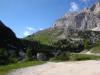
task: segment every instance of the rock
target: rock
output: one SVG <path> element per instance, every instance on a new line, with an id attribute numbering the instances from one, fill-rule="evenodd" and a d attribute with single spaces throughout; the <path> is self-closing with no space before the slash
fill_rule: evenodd
<path id="1" fill-rule="evenodd" d="M 60 50 L 55 50 L 51 53 L 55 56 L 57 56 L 61 54 L 63 52 Z"/>
<path id="2" fill-rule="evenodd" d="M 99 11 L 100 13 L 100 2 L 95 3 L 90 9 L 92 9 L 90 10 L 97 14 Z"/>
<path id="3" fill-rule="evenodd" d="M 37 53 L 37 60 L 41 61 L 45 61 L 47 58 L 45 54 L 43 53 Z"/>
<path id="4" fill-rule="evenodd" d="M 23 60 L 25 57 L 25 52 L 21 51 L 19 53 L 19 60 Z"/>

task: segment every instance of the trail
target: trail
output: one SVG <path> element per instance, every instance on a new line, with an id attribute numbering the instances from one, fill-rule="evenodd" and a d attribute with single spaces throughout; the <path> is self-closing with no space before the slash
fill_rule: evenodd
<path id="1" fill-rule="evenodd" d="M 8 75 L 100 75 L 100 60 L 98 61 L 94 60 L 91 60 L 87 61 L 82 61 L 68 62 L 60 62 L 56 63 L 52 62 L 49 62 L 45 64 L 36 66 L 32 66 L 27 68 L 22 68 L 9 73 Z"/>

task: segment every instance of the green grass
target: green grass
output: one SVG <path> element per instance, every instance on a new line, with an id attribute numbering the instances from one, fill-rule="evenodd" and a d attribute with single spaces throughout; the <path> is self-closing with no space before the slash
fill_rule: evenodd
<path id="1" fill-rule="evenodd" d="M 95 47 L 91 49 L 91 52 L 94 53 L 100 53 L 100 47 Z"/>
<path id="2" fill-rule="evenodd" d="M 46 29 L 41 31 L 40 31 L 31 36 L 24 38 L 28 40 L 33 40 L 41 42 L 43 44 L 50 45 L 52 43 L 50 42 L 56 41 L 59 39 L 57 37 L 61 35 L 63 32 L 63 30 L 61 29 L 55 29 L 49 30 L 51 29 Z"/>
<path id="3" fill-rule="evenodd" d="M 94 53 L 100 53 L 100 45 L 96 46 L 92 48 L 91 47 L 91 52 Z"/>
<path id="4" fill-rule="evenodd" d="M 70 60 L 72 61 L 76 61 L 89 60 L 100 60 L 100 56 L 91 55 L 85 54 L 72 53 L 70 56 Z"/>
<path id="5" fill-rule="evenodd" d="M 90 49 L 92 53 L 100 53 L 100 41 L 96 43 L 94 47 Z"/>
<path id="6" fill-rule="evenodd" d="M 50 59 L 50 61 L 57 61 L 55 62 L 64 61 L 78 61 L 91 60 L 100 60 L 100 56 L 91 55 L 85 54 L 73 53 L 71 53 L 67 55 L 63 54 L 65 55 L 60 55 L 56 57 Z"/>
<path id="7" fill-rule="evenodd" d="M 0 66 L 0 75 L 6 75 L 11 71 L 15 69 L 22 68 L 30 66 L 32 66 L 42 64 L 45 62 L 41 61 L 28 61 L 26 62 L 22 62 L 8 65 L 2 66 Z"/>

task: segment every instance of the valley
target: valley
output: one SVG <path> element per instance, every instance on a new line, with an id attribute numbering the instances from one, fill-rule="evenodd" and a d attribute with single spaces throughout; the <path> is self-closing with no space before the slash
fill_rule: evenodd
<path id="1" fill-rule="evenodd" d="M 0 75 L 45 75 L 100 75 L 99 68 L 100 70 L 100 1 L 95 2 L 92 6 L 88 7 L 76 12 L 67 12 L 62 16 L 55 21 L 51 26 L 52 27 L 45 28 L 47 29 L 40 30 L 22 38 L 18 38 L 13 30 L 3 23 L 3 21 L 0 21 Z M 30 31 L 35 29 L 29 28 L 28 28 Z M 41 64 L 43 65 L 38 65 Z"/>

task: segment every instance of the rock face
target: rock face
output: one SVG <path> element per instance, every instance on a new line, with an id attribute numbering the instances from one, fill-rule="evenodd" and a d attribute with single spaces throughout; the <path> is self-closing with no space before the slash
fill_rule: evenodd
<path id="1" fill-rule="evenodd" d="M 56 21 L 53 25 L 54 28 L 57 28 L 62 27 L 63 29 L 63 27 L 67 29 L 82 30 L 82 31 L 87 30 L 89 30 L 96 27 L 100 26 L 100 14 L 99 16 L 100 12 L 100 2 L 98 2 L 95 4 L 90 8 L 83 9 L 83 10 L 78 13 L 77 12 L 73 13 L 71 13 L 67 14 L 67 13 L 62 17 Z"/>
<path id="2" fill-rule="evenodd" d="M 93 5 L 90 9 L 92 11 L 95 13 L 96 13 L 100 12 L 100 2 L 97 2 L 97 3 Z"/>
<path id="3" fill-rule="evenodd" d="M 44 61 L 47 59 L 46 55 L 43 53 L 37 53 L 37 60 Z"/>

